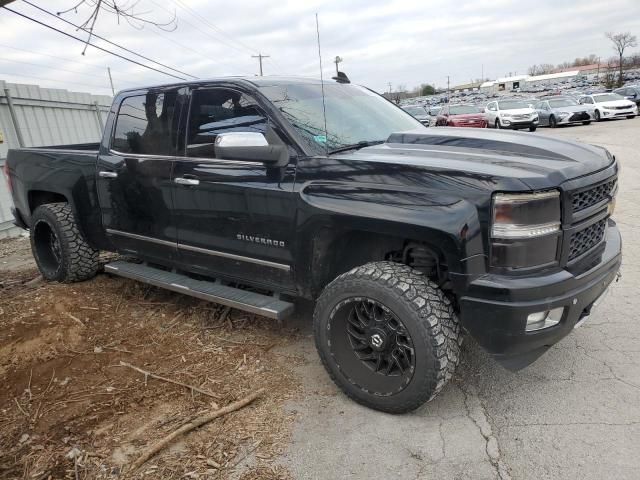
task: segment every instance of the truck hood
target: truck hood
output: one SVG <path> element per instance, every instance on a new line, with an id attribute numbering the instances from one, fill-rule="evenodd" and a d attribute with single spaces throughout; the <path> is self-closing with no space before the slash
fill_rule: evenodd
<path id="1" fill-rule="evenodd" d="M 384 144 L 364 148 L 344 156 L 354 160 L 413 165 L 433 171 L 459 171 L 465 174 L 518 179 L 531 189 L 550 188 L 570 179 L 590 174 L 606 168 L 615 161 L 612 155 L 604 148 L 528 133 L 504 131 L 489 131 L 484 129 L 452 128 L 444 127 L 427 132 L 416 130 L 391 134 Z"/>

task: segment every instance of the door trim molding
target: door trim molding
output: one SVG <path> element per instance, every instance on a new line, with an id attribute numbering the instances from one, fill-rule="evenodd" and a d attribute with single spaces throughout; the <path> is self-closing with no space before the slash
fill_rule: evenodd
<path id="1" fill-rule="evenodd" d="M 289 272 L 291 269 L 290 265 L 274 262 L 252 257 L 248 257 L 240 255 L 203 248 L 159 239 L 155 238 L 108 228 L 105 233 L 112 235 L 117 235 L 139 240 L 189 251 L 234 260 L 246 262 L 277 269 Z"/>
<path id="2" fill-rule="evenodd" d="M 106 228 L 106 233 L 112 235 L 117 235 L 126 237 L 142 241 L 145 241 L 175 248 L 177 247 L 177 243 L 160 239 L 122 231 L 108 228 Z"/>
<path id="3" fill-rule="evenodd" d="M 252 257 L 248 257 L 219 251 L 206 249 L 189 245 L 182 244 L 178 244 L 178 248 L 181 249 L 204 254 L 235 260 L 247 262 L 278 269 L 286 271 L 290 271 L 290 265 L 273 262 Z"/>

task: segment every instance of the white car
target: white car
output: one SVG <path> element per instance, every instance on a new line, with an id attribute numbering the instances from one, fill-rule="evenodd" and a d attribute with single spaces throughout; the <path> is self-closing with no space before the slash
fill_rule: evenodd
<path id="1" fill-rule="evenodd" d="M 501 100 L 489 102 L 484 110 L 489 126 L 499 129 L 505 128 L 508 129 L 520 129 L 527 128 L 532 132 L 536 130 L 539 122 L 539 118 L 537 112 L 525 101 L 513 99 Z"/>
<path id="2" fill-rule="evenodd" d="M 579 104 L 589 105 L 594 108 L 594 117 L 597 122 L 603 119 L 621 117 L 634 118 L 638 113 L 638 108 L 635 103 L 616 93 L 600 93 L 580 97 Z"/>

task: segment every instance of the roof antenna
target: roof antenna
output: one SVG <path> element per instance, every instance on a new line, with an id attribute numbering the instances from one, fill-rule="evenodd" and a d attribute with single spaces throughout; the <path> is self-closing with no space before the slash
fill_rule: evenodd
<path id="1" fill-rule="evenodd" d="M 328 156 L 329 152 L 328 147 L 328 135 L 326 113 L 326 106 L 325 101 L 324 86 L 322 66 L 321 50 L 320 45 L 320 37 L 319 28 L 318 13 L 315 14 L 317 35 L 318 52 L 320 73 L 321 85 L 322 98 L 323 114 L 324 123 L 325 137 L 324 142 L 326 155 Z"/>

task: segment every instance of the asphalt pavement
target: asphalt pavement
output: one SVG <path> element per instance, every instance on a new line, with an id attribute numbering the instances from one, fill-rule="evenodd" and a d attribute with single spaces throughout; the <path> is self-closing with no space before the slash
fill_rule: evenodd
<path id="1" fill-rule="evenodd" d="M 622 232 L 624 253 L 621 280 L 610 287 L 606 296 L 587 322 L 553 347 L 534 364 L 517 373 L 506 371 L 467 337 L 462 362 L 454 379 L 436 399 L 409 415 L 390 415 L 370 410 L 351 401 L 333 385 L 321 365 L 313 345 L 310 311 L 301 311 L 293 321 L 308 335 L 289 349 L 304 353 L 305 362 L 296 369 L 303 380 L 303 400 L 290 403 L 287 408 L 297 413 L 290 447 L 281 460 L 297 479 L 510 479 L 639 479 L 640 475 L 640 332 L 638 325 L 640 304 L 640 118 L 553 129 L 540 129 L 530 135 L 547 135 L 591 143 L 606 147 L 618 158 L 622 167 L 615 218 Z"/>

